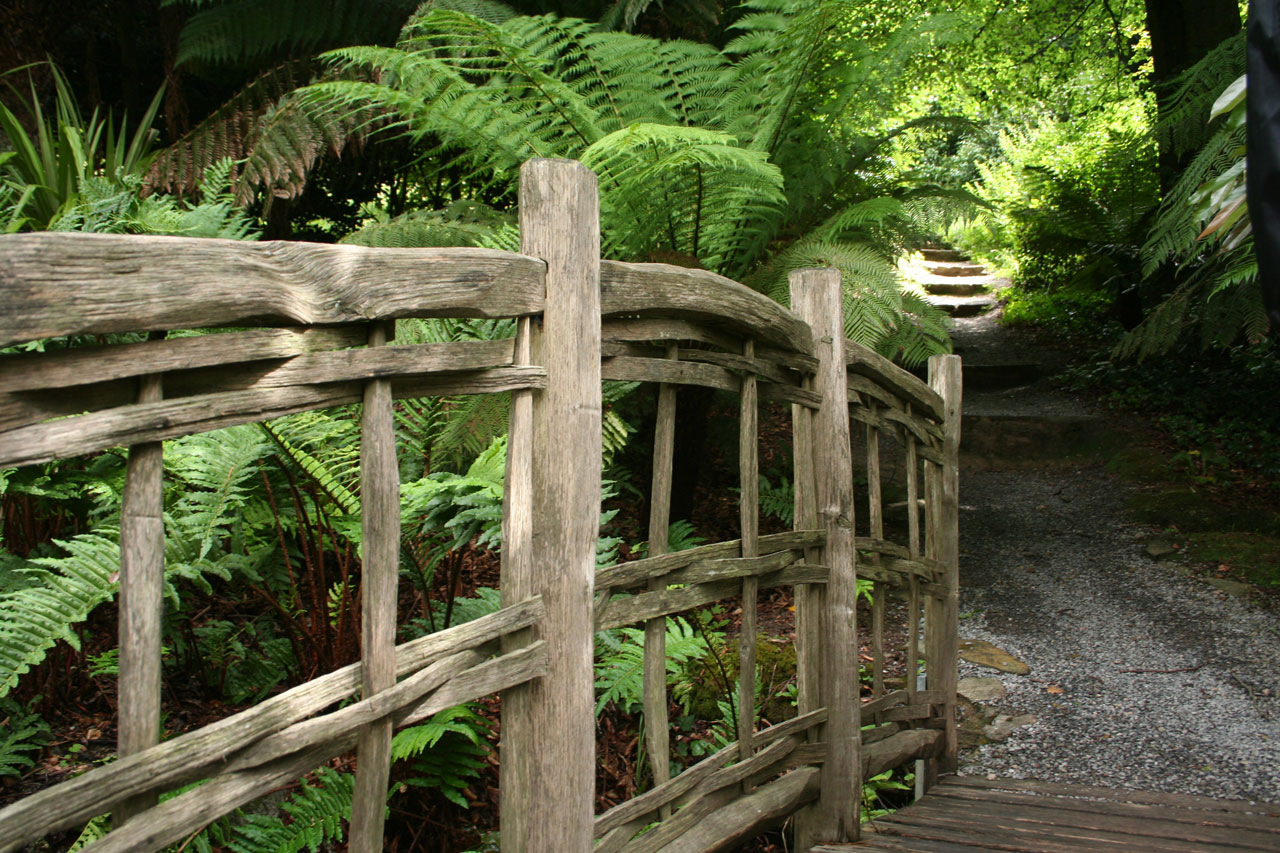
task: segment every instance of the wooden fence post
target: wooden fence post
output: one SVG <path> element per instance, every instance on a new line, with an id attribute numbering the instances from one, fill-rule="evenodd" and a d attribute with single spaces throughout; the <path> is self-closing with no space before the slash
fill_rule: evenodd
<path id="1" fill-rule="evenodd" d="M 396 452 L 391 380 L 374 378 L 364 387 L 361 450 L 362 556 L 361 590 L 362 608 L 362 699 L 395 685 L 395 641 L 399 571 L 400 519 L 399 471 Z M 350 850 L 356 853 L 375 853 L 383 848 L 383 830 L 391 755 L 392 721 L 388 716 L 361 727 L 358 737 L 358 766 L 349 837 Z M 369 333 L 368 347 L 381 347 L 394 337 L 394 321 L 373 323 Z"/>
<path id="2" fill-rule="evenodd" d="M 161 441 L 130 446 L 121 513 L 121 561 L 119 607 L 119 640 L 118 753 L 122 757 L 139 752 L 160 742 L 161 646 L 165 552 L 163 517 L 163 451 Z M 156 793 L 148 792 L 119 804 L 113 816 L 114 826 L 120 827 L 134 815 L 157 803 Z M 142 376 L 138 403 L 157 402 L 163 397 L 161 375 Z"/>
<path id="3" fill-rule="evenodd" d="M 858 839 L 861 785 L 860 701 L 856 620 L 856 577 L 854 537 L 855 515 L 840 272 L 832 269 L 805 269 L 790 274 L 792 311 L 811 325 L 819 364 L 813 389 L 823 396 L 822 406 L 813 416 L 814 494 L 820 527 L 827 533 L 821 561 L 831 569 L 825 593 L 821 696 L 829 714 L 824 733 L 828 752 L 821 773 L 821 791 L 817 811 L 806 831 L 820 842 L 852 841 Z"/>
<path id="4" fill-rule="evenodd" d="M 946 590 L 945 600 L 929 595 L 926 607 L 926 647 L 928 689 L 941 692 L 946 698 L 944 751 L 928 771 L 927 778 L 931 784 L 938 773 L 955 772 L 958 759 L 958 734 L 956 720 L 957 658 L 958 648 L 958 454 L 960 441 L 962 378 L 960 357 L 953 355 L 932 356 L 928 362 L 930 386 L 942 396 L 945 404 L 945 420 L 943 426 L 943 443 L 944 465 L 927 464 L 926 469 L 926 499 L 928 506 L 930 556 L 945 566 L 947 572 L 941 582 Z"/>
<path id="5" fill-rule="evenodd" d="M 504 512 L 502 587 L 504 605 L 541 593 L 546 606 L 546 618 L 534 634 L 547 642 L 548 672 L 543 678 L 503 693 L 501 771 L 501 844 L 504 851 L 587 853 L 592 849 L 595 775 L 593 677 L 593 588 L 600 505 L 601 400 L 600 255 L 597 184 L 594 173 L 574 161 L 535 159 L 522 166 L 520 189 L 521 251 L 547 262 L 545 307 L 541 319 L 528 324 L 525 343 L 531 361 L 547 369 L 547 388 L 513 404 L 508 460 L 507 505 Z"/>

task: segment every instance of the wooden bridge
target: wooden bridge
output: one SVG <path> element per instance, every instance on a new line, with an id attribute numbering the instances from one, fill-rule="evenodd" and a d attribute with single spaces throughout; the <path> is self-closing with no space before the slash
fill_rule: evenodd
<path id="1" fill-rule="evenodd" d="M 729 847 L 787 818 L 794 821 L 798 849 L 859 839 L 862 779 L 919 760 L 930 786 L 956 764 L 957 474 L 961 365 L 954 355 L 932 359 L 927 384 L 844 337 L 839 272 L 804 269 L 791 275 L 791 311 L 735 282 L 704 271 L 600 260 L 595 176 L 574 162 L 537 160 L 521 172 L 521 254 L 475 249 L 408 250 L 45 233 L 0 239 L 0 346 L 58 336 L 153 332 L 150 341 L 0 358 L 0 468 L 130 447 L 121 523 L 119 759 L 0 810 L 0 850 L 13 850 L 109 811 L 115 828 L 88 851 L 156 850 L 354 748 L 359 756 L 350 849 L 380 850 L 392 731 L 456 704 L 501 693 L 501 841 L 504 851 L 603 851 L 703 850 Z M 159 743 L 164 544 L 161 442 L 184 435 L 362 401 L 362 659 L 201 729 Z M 400 645 L 395 644 L 400 514 L 392 405 L 401 397 L 504 392 L 512 394 L 503 526 L 501 611 Z M 664 642 L 666 617 L 739 595 L 743 602 L 737 742 L 671 778 Z M 666 554 L 678 387 L 686 384 L 732 391 L 740 398 L 740 538 Z M 603 379 L 651 382 L 659 387 L 648 557 L 596 571 Z M 645 727 L 654 787 L 600 815 L 594 815 L 593 637 L 599 629 L 645 625 Z M 761 589 L 794 588 L 799 685 L 796 718 L 764 728 L 754 715 L 756 612 Z M 757 455 L 760 402 L 789 404 L 795 466 L 794 531 L 760 536 Z M 515 340 L 394 346 L 394 320 L 413 317 L 516 317 Z M 858 578 L 875 582 L 869 625 L 856 626 Z M 203 778 L 204 785 L 160 802 L 160 795 Z M 855 496 L 853 458 L 869 485 Z M 891 472 L 902 501 L 883 498 Z M 222 330 L 165 339 L 166 330 Z M 863 697 L 858 672 L 870 669 Z"/>

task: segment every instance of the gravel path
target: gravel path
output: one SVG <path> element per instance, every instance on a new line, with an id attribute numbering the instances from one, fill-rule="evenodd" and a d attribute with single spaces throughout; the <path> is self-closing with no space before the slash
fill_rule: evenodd
<path id="1" fill-rule="evenodd" d="M 1178 564 L 1148 559 L 1143 543 L 1154 531 L 1124 522 L 1124 484 L 1097 467 L 1038 470 L 961 471 L 961 637 L 989 641 L 1029 665 L 1030 675 L 1008 675 L 962 662 L 960 676 L 999 676 L 1008 693 L 992 704 L 1008 715 L 1035 714 L 1038 722 L 1015 729 L 1008 738 L 961 754 L 961 772 L 1280 802 L 1280 614 L 1216 590 Z"/>

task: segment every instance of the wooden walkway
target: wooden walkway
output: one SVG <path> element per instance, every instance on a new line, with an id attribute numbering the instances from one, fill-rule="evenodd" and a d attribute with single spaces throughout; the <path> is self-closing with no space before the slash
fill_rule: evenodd
<path id="1" fill-rule="evenodd" d="M 1198 853 L 1202 851 L 1280 851 L 1280 804 L 1254 804 L 1183 795 L 1142 792 L 1017 780 L 990 781 L 971 777 L 947 777 L 921 800 L 864 828 L 864 840 L 856 844 L 818 846 L 810 853 L 850 853 L 863 850 L 933 853 L 973 853 L 996 850 L 1024 853 L 1077 853 L 1081 851 L 1151 851 L 1155 853 Z"/>

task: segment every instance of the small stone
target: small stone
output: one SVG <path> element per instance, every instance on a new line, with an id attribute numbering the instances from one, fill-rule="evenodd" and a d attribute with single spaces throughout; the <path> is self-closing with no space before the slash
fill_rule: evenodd
<path id="1" fill-rule="evenodd" d="M 1242 598 L 1247 598 L 1253 589 L 1249 584 L 1222 578 L 1206 578 L 1205 581 L 1215 588 L 1232 596 Z"/>
<path id="2" fill-rule="evenodd" d="M 991 742 L 1001 742 L 1005 740 L 1012 734 L 1014 727 L 1012 723 L 1012 718 L 1003 714 L 998 716 L 988 725 L 984 728 L 983 733 L 986 738 Z"/>
<path id="3" fill-rule="evenodd" d="M 979 666 L 1017 675 L 1026 675 L 1030 673 L 1030 669 L 1028 665 L 1018 660 L 1003 650 L 988 642 L 983 640 L 962 639 L 959 644 L 959 658 Z"/>
<path id="4" fill-rule="evenodd" d="M 1015 716 L 1010 719 L 1010 725 L 1014 727 L 1020 727 L 1034 724 L 1038 721 L 1038 717 L 1033 714 L 1024 714 Z"/>
<path id="5" fill-rule="evenodd" d="M 1001 681 L 994 677 L 969 677 L 958 680 L 957 691 L 959 695 L 975 703 L 984 703 L 997 701 L 1005 697 L 1006 689 Z"/>
<path id="6" fill-rule="evenodd" d="M 1160 537 L 1155 537 L 1148 542 L 1145 549 L 1147 555 L 1153 559 L 1159 559 L 1176 554 L 1178 549 L 1172 540 Z"/>

